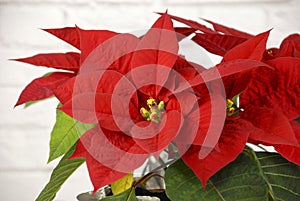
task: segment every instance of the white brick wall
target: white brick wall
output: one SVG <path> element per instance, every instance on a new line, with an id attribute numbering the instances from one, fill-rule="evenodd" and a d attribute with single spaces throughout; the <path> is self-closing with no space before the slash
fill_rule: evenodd
<path id="1" fill-rule="evenodd" d="M 92 0 L 0 0 L 0 92 L 1 96 L 0 105 L 0 193 L 0 200 L 19 201 L 19 200 L 30 201 L 36 197 L 49 178 L 51 170 L 56 162 L 47 165 L 49 134 L 54 123 L 56 100 L 48 100 L 33 106 L 25 110 L 21 107 L 13 108 L 19 94 L 25 85 L 33 79 L 45 73 L 47 69 L 33 67 L 29 65 L 8 61 L 9 58 L 15 58 L 27 56 L 42 52 L 56 52 L 72 50 L 69 46 L 37 28 L 42 28 L 70 26 L 76 24 L 83 28 L 95 28 L 112 29 L 116 31 L 131 31 L 144 29 L 149 27 L 158 16 L 153 11 L 165 11 L 168 7 L 169 13 L 196 20 L 199 16 L 247 31 L 251 33 L 258 33 L 273 28 L 269 45 L 277 45 L 288 34 L 295 32 L 300 32 L 299 14 L 300 0 L 258 0 L 254 1 L 246 0 L 216 0 L 212 1 L 202 0 Z M 83 166 L 63 187 L 55 200 L 75 200 L 74 196 L 80 192 L 92 189 L 91 185 L 88 179 L 86 170 Z"/>

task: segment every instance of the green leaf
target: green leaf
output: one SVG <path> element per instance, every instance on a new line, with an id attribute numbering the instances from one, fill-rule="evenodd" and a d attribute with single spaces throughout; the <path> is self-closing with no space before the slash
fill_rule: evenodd
<path id="1" fill-rule="evenodd" d="M 194 201 L 198 200 L 205 201 L 231 201 L 235 200 L 256 201 L 268 200 L 268 187 L 265 181 L 261 176 L 256 163 L 249 157 L 246 154 L 242 153 L 236 160 L 228 165 L 216 174 L 208 181 L 206 189 L 204 190 L 199 180 L 189 167 L 181 160 L 179 160 L 168 168 L 167 168 L 165 176 L 166 186 L 166 192 L 169 198 L 173 201 Z"/>
<path id="2" fill-rule="evenodd" d="M 49 156 L 48 163 L 62 155 L 66 153 L 77 141 L 82 134 L 86 131 L 94 126 L 95 125 L 88 124 L 84 124 L 78 121 L 74 120 L 74 119 L 63 112 L 59 110 L 57 110 L 56 115 L 56 122 L 51 133 L 50 146 L 50 152 Z"/>
<path id="3" fill-rule="evenodd" d="M 273 200 L 298 200 L 300 197 L 300 167 L 288 161 L 278 154 L 272 153 L 259 152 L 255 153 L 258 161 L 258 165 L 259 165 L 264 176 L 269 186 L 270 195 Z"/>
<path id="4" fill-rule="evenodd" d="M 138 201 L 138 200 L 135 195 L 135 191 L 134 188 L 131 188 L 119 194 L 112 196 L 111 196 L 101 199 L 101 201 Z"/>
<path id="5" fill-rule="evenodd" d="M 62 185 L 73 172 L 82 164 L 85 160 L 81 158 L 77 159 L 68 160 L 67 158 L 69 158 L 74 151 L 75 150 L 75 146 L 73 146 L 69 151 L 61 160 L 57 166 L 56 166 L 51 175 L 50 179 L 48 183 L 44 188 L 35 201 L 52 201 L 54 198 L 56 194 Z"/>
<path id="6" fill-rule="evenodd" d="M 133 173 L 130 173 L 126 175 L 122 178 L 116 181 L 111 184 L 111 188 L 114 195 L 116 195 L 121 193 L 129 189 L 132 185 L 134 180 L 133 175 Z"/>

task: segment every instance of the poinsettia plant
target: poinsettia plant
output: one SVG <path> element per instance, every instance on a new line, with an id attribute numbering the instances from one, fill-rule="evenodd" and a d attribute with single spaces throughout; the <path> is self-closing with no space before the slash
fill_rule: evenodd
<path id="1" fill-rule="evenodd" d="M 36 200 L 41 201 L 53 200 L 57 192 L 68 177 L 81 165 L 85 162 L 94 188 L 90 196 L 97 200 L 97 192 L 104 189 L 111 188 L 111 195 L 106 194 L 101 200 L 137 200 L 136 194 L 148 180 L 154 177 L 162 177 L 165 185 L 161 199 L 170 200 L 295 200 L 300 197 L 300 125 L 299 121 L 300 111 L 300 34 L 293 34 L 284 39 L 279 48 L 266 48 L 270 31 L 253 35 L 203 19 L 209 26 L 165 13 L 158 13 L 161 15 L 147 31 L 139 36 L 129 33 L 121 33 L 105 30 L 84 30 L 78 27 L 69 27 L 44 30 L 71 45 L 79 51 L 65 53 L 39 54 L 26 58 L 16 59 L 16 61 L 57 69 L 32 81 L 22 92 L 15 105 L 28 104 L 54 96 L 59 102 L 56 113 L 56 122 L 51 133 L 49 162 L 62 156 L 49 181 Z M 208 52 L 222 57 L 221 63 L 209 68 L 188 60 L 186 56 L 181 54 L 181 42 L 186 40 L 192 41 Z M 134 171 L 145 164 L 149 157 L 155 158 L 161 163 L 155 168 L 146 170 L 140 178 L 134 177 Z M 251 144 L 259 147 L 262 145 L 273 146 L 277 153 L 253 151 Z M 172 20 L 184 23 L 186 27 L 174 27 Z M 156 170 L 164 170 L 165 174 L 159 175 Z"/>

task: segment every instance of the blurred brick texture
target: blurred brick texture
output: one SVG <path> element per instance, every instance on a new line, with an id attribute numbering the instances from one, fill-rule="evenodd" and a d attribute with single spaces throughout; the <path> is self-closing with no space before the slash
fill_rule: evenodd
<path id="1" fill-rule="evenodd" d="M 58 102 L 54 99 L 44 101 L 26 109 L 21 106 L 13 109 L 15 103 L 21 91 L 32 79 L 42 75 L 50 70 L 11 61 L 7 59 L 30 56 L 37 53 L 46 52 L 61 52 L 72 51 L 72 48 L 65 43 L 42 31 L 38 28 L 51 28 L 77 25 L 86 29 L 109 29 L 121 32 L 128 32 L 149 28 L 158 16 L 153 12 L 157 11 L 162 12 L 166 10 L 172 14 L 196 20 L 200 17 L 208 19 L 255 34 L 273 28 L 268 46 L 277 46 L 284 37 L 293 32 L 300 32 L 300 1 L 296 0 L 157 0 L 0 0 L 0 92 L 1 96 L 0 107 L 0 200 L 11 201 L 33 201 L 49 179 L 51 171 L 57 162 L 46 164 L 49 150 L 48 143 L 51 129 L 55 121 L 55 109 Z M 92 189 L 85 166 L 82 166 L 66 183 L 58 194 L 55 200 L 66 201 L 76 200 L 75 195 Z"/>

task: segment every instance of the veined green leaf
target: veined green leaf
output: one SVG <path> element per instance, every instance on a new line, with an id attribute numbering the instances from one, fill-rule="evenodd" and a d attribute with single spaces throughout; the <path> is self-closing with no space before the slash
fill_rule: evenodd
<path id="1" fill-rule="evenodd" d="M 187 200 L 199 200 L 203 201 L 216 200 L 229 201 L 233 200 L 264 201 L 298 200 L 300 196 L 300 167 L 288 161 L 278 154 L 277 153 L 255 152 L 246 147 L 246 153 L 248 154 L 243 153 L 234 161 L 220 171 L 209 180 L 206 190 L 203 190 L 202 186 L 198 179 L 185 163 L 180 160 L 173 164 L 167 169 L 165 177 L 167 190 L 165 191 L 172 201 Z"/>
<path id="2" fill-rule="evenodd" d="M 50 146 L 50 152 L 49 156 L 48 163 L 60 156 L 66 153 L 77 141 L 82 134 L 86 131 L 94 126 L 95 125 L 88 124 L 84 124 L 78 121 L 74 120 L 74 119 L 63 112 L 59 110 L 57 110 L 56 115 L 56 122 L 51 133 Z"/>
<path id="3" fill-rule="evenodd" d="M 266 183 L 260 174 L 256 163 L 252 160 L 246 154 L 242 153 L 236 160 L 228 165 L 216 174 L 208 181 L 206 189 L 204 190 L 199 180 L 189 167 L 181 160 L 179 160 L 168 168 L 167 168 L 165 176 L 166 186 L 166 192 L 169 198 L 173 201 L 183 201 L 181 200 L 190 201 L 231 201 L 235 200 L 252 201 L 268 201 L 268 188 Z"/>
<path id="4" fill-rule="evenodd" d="M 101 201 L 138 201 L 138 200 L 135 195 L 135 191 L 134 188 L 129 188 L 129 189 L 119 194 L 112 196 L 111 196 L 101 199 Z"/>
<path id="5" fill-rule="evenodd" d="M 258 161 L 258 165 L 260 166 L 261 172 L 264 176 L 269 186 L 269 193 L 272 200 L 280 201 L 281 200 L 298 200 L 300 197 L 300 167 L 288 161 L 278 154 L 274 153 L 259 152 L 255 154 Z"/>
<path id="6" fill-rule="evenodd" d="M 75 148 L 75 146 L 73 146 L 68 152 L 61 160 L 59 163 L 55 168 L 52 173 L 49 181 L 42 191 L 36 199 L 35 201 L 52 201 L 54 198 L 56 194 L 62 185 L 68 178 L 85 160 L 81 158 L 69 160 L 66 158 L 69 158 L 73 152 Z"/>
<path id="7" fill-rule="evenodd" d="M 128 174 L 122 178 L 116 181 L 111 184 L 111 188 L 114 195 L 116 195 L 121 193 L 127 190 L 132 187 L 133 181 L 134 181 L 133 174 L 134 173 L 130 173 Z"/>

